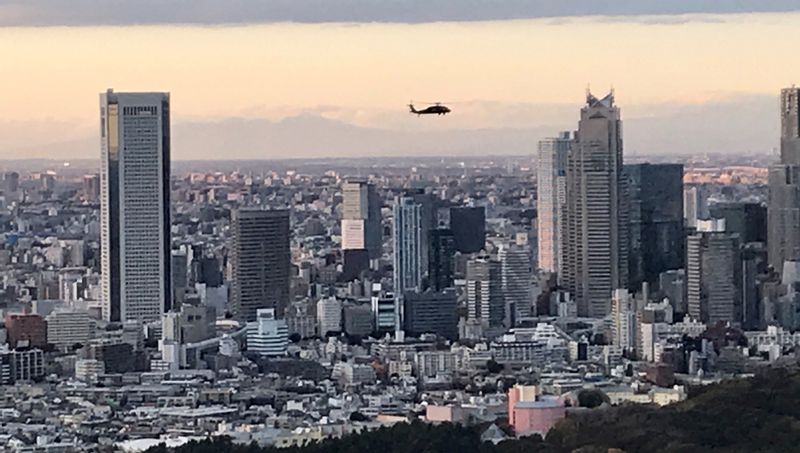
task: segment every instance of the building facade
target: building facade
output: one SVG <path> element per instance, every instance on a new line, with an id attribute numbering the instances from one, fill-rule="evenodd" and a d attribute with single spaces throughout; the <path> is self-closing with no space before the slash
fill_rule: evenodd
<path id="1" fill-rule="evenodd" d="M 401 297 L 405 292 L 421 290 L 423 281 L 423 261 L 422 257 L 423 251 L 421 234 L 422 230 L 422 207 L 411 197 L 396 197 L 393 211 L 394 217 L 393 221 L 394 291 L 396 296 Z"/>
<path id="2" fill-rule="evenodd" d="M 718 322 L 741 323 L 742 301 L 741 283 L 742 277 L 739 236 L 725 232 L 724 220 L 710 220 L 708 221 L 698 221 L 697 232 L 687 237 L 687 256 L 686 279 L 688 313 L 692 318 L 708 324 L 714 324 Z"/>
<path id="3" fill-rule="evenodd" d="M 613 91 L 600 100 L 588 93 L 586 104 L 581 110 L 581 117 L 575 143 L 569 153 L 567 173 L 567 207 L 563 223 L 565 244 L 559 282 L 573 295 L 577 304 L 579 316 L 604 317 L 610 313 L 610 302 L 613 289 L 626 287 L 628 282 L 628 225 L 627 204 L 623 201 L 627 183 L 623 173 L 622 123 L 619 109 L 614 103 Z"/>
<path id="4" fill-rule="evenodd" d="M 632 295 L 625 289 L 616 289 L 612 301 L 612 341 L 614 345 L 631 352 L 637 348 L 637 333 L 638 329 L 637 320 L 637 306 L 636 301 Z"/>
<path id="5" fill-rule="evenodd" d="M 770 265 L 780 274 L 785 261 L 800 261 L 800 114 L 798 110 L 800 105 L 800 88 L 793 87 L 781 90 L 781 141 L 780 162 L 769 169 L 768 179 L 769 187 L 768 218 L 768 252 Z"/>
<path id="6" fill-rule="evenodd" d="M 37 314 L 23 313 L 7 313 L 5 316 L 5 326 L 8 344 L 10 348 L 32 347 L 37 348 L 44 349 L 48 343 L 47 332 L 47 324 L 43 317 Z"/>
<path id="7" fill-rule="evenodd" d="M 256 321 L 247 323 L 247 346 L 249 351 L 254 352 L 262 356 L 271 357 L 277 357 L 286 355 L 289 335 L 286 321 L 282 319 L 276 319 L 275 314 L 275 310 L 271 308 L 257 309 L 257 317 Z"/>
<path id="8" fill-rule="evenodd" d="M 547 138 L 538 143 L 537 186 L 537 219 L 538 241 L 538 267 L 547 272 L 555 273 L 559 271 L 562 251 L 562 237 L 563 231 L 560 223 L 563 217 L 563 211 L 566 205 L 566 177 L 568 154 L 573 141 L 571 131 L 560 132 L 559 137 Z"/>
<path id="9" fill-rule="evenodd" d="M 735 233 L 739 235 L 742 244 L 745 244 L 757 242 L 766 243 L 768 231 L 767 218 L 767 207 L 761 203 L 747 202 L 725 202 L 712 204 L 709 208 L 710 218 L 719 219 L 725 219 L 726 231 L 730 233 Z"/>
<path id="10" fill-rule="evenodd" d="M 485 247 L 486 234 L 485 217 L 486 219 L 485 208 L 481 207 L 452 207 L 449 212 L 450 218 L 450 228 L 453 232 L 456 250 L 462 253 L 476 253 L 481 251 Z"/>
<path id="11" fill-rule="evenodd" d="M 467 316 L 469 320 L 480 321 L 484 326 L 493 327 L 500 327 L 504 325 L 505 317 L 505 307 L 503 299 L 501 265 L 499 261 L 493 260 L 486 256 L 481 256 L 470 260 L 467 264 L 466 282 Z"/>
<path id="12" fill-rule="evenodd" d="M 454 258 L 456 251 L 454 237 L 450 229 L 440 228 L 431 231 L 430 235 L 428 267 L 428 286 L 437 292 L 454 286 Z"/>
<path id="13" fill-rule="evenodd" d="M 105 321 L 120 322 L 135 318 L 145 322 L 158 321 L 163 313 L 170 308 L 172 294 L 170 251 L 171 246 L 170 181 L 170 105 L 168 93 L 117 93 L 109 90 L 100 96 L 101 136 L 101 170 L 100 175 L 101 197 L 101 290 L 102 314 Z"/>
<path id="14" fill-rule="evenodd" d="M 644 163 L 623 166 L 628 182 L 628 212 L 629 218 L 628 277 L 630 290 L 638 290 L 643 282 L 656 283 L 660 273 L 668 270 L 684 268 L 685 255 L 684 244 L 683 164 L 654 164 Z"/>
<path id="15" fill-rule="evenodd" d="M 317 322 L 319 330 L 319 334 L 322 338 L 330 332 L 335 333 L 341 332 L 342 328 L 342 303 L 338 300 L 334 298 L 326 298 L 317 302 Z"/>
<path id="16" fill-rule="evenodd" d="M 366 250 L 370 259 L 380 258 L 382 250 L 381 200 L 376 191 L 375 186 L 362 179 L 350 179 L 342 184 L 342 220 L 341 224 L 342 236 L 342 250 Z"/>
<path id="17" fill-rule="evenodd" d="M 47 335 L 48 343 L 60 349 L 67 349 L 77 344 L 84 345 L 92 338 L 93 332 L 93 323 L 90 318 L 88 312 L 75 310 L 58 310 L 51 313 L 46 317 Z"/>
<path id="18" fill-rule="evenodd" d="M 230 255 L 232 275 L 231 288 L 231 304 L 235 316 L 244 321 L 251 322 L 256 320 L 257 310 L 261 308 L 274 308 L 277 317 L 282 318 L 289 299 L 290 261 L 289 236 L 289 211 L 284 209 L 265 210 L 247 209 L 240 209 L 232 212 L 232 244 Z"/>
<path id="19" fill-rule="evenodd" d="M 454 341 L 458 335 L 458 302 L 455 290 L 449 289 L 441 292 L 428 291 L 421 293 L 407 293 L 404 299 L 404 329 L 407 335 L 414 337 L 418 337 L 423 334 L 434 334 Z"/>
<path id="20" fill-rule="evenodd" d="M 506 309 L 506 325 L 515 326 L 518 320 L 531 315 L 533 302 L 533 274 L 530 261 L 530 255 L 527 247 L 512 243 L 501 247 L 498 253 L 498 260 L 500 261 L 501 273 L 502 294 Z"/>

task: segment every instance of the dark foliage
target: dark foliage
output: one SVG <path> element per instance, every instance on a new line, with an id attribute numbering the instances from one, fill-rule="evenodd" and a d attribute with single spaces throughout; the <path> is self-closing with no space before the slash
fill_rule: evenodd
<path id="1" fill-rule="evenodd" d="M 622 449 L 627 452 L 649 451 L 672 452 L 691 452 L 698 451 L 735 452 L 772 451 L 779 452 L 798 451 L 800 444 L 800 373 L 777 368 L 747 380 L 735 380 L 703 388 L 686 402 L 661 408 L 631 405 L 605 410 L 590 411 L 583 415 L 565 420 L 547 434 L 547 442 L 558 446 L 565 451 L 587 446 Z"/>
<path id="2" fill-rule="evenodd" d="M 499 363 L 492 359 L 491 359 L 487 361 L 486 367 L 489 372 L 493 374 L 496 374 L 502 372 L 504 368 L 502 364 Z"/>
<path id="3" fill-rule="evenodd" d="M 578 398 L 579 407 L 593 408 L 598 407 L 604 403 L 609 401 L 608 397 L 601 391 L 596 389 L 586 389 L 579 392 L 577 396 Z"/>

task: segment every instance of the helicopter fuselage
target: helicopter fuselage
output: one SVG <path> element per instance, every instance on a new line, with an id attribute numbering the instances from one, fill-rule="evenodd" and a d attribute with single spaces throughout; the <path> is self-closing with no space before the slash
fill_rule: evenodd
<path id="1" fill-rule="evenodd" d="M 430 106 L 420 110 L 416 110 L 412 104 L 409 105 L 411 113 L 417 114 L 418 116 L 423 115 L 435 114 L 440 115 L 444 115 L 452 111 L 447 107 L 442 105 L 436 105 Z"/>

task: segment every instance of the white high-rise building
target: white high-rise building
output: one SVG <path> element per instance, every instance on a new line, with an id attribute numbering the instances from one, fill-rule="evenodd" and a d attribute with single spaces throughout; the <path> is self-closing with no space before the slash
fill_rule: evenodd
<path id="1" fill-rule="evenodd" d="M 687 237 L 686 288 L 688 314 L 694 319 L 712 325 L 718 322 L 737 324 L 741 322 L 742 310 L 742 261 L 739 235 L 726 232 L 726 223 L 724 219 L 714 219 L 697 221 L 697 231 Z"/>
<path id="2" fill-rule="evenodd" d="M 367 250 L 370 259 L 380 258 L 382 245 L 381 222 L 381 200 L 376 191 L 374 185 L 370 184 L 365 180 L 353 179 L 343 182 L 342 189 L 343 198 L 342 207 L 342 220 L 341 224 L 342 236 L 342 250 Z"/>
<path id="3" fill-rule="evenodd" d="M 269 308 L 257 309 L 256 320 L 247 324 L 247 340 L 248 350 L 255 352 L 263 356 L 274 357 L 285 355 L 288 347 L 288 326 L 285 319 L 276 319 L 275 313 L 275 309 Z"/>
<path id="4" fill-rule="evenodd" d="M 169 93 L 119 93 L 109 90 L 100 96 L 101 136 L 101 256 L 102 269 L 101 290 L 103 318 L 108 321 L 121 322 L 128 320 L 151 322 L 160 320 L 161 315 L 171 306 L 170 219 L 170 116 Z"/>
<path id="5" fill-rule="evenodd" d="M 317 301 L 317 320 L 320 336 L 324 336 L 329 332 L 341 332 L 342 326 L 342 303 L 338 300 L 334 298 L 328 298 Z"/>
<path id="6" fill-rule="evenodd" d="M 412 197 L 396 197 L 393 210 L 394 218 L 393 223 L 394 271 L 394 292 L 397 297 L 401 297 L 405 291 L 418 291 L 422 290 L 423 266 L 422 254 L 427 252 L 423 247 L 421 238 L 422 222 L 421 204 L 416 203 Z"/>
<path id="7" fill-rule="evenodd" d="M 502 289 L 506 310 L 507 323 L 510 327 L 516 325 L 517 321 L 521 318 L 530 316 L 533 302 L 532 289 L 532 272 L 528 248 L 514 244 L 502 246 L 498 254 L 501 269 Z"/>
<path id="8" fill-rule="evenodd" d="M 562 230 L 561 225 L 562 213 L 566 204 L 566 175 L 568 154 L 572 141 L 571 132 L 560 132 L 559 137 L 547 138 L 539 142 L 538 147 L 537 182 L 537 201 L 538 259 L 539 268 L 548 272 L 558 272 L 561 260 L 562 246 Z"/>
<path id="9" fill-rule="evenodd" d="M 478 321 L 485 327 L 502 327 L 505 320 L 505 308 L 503 299 L 502 288 L 501 265 L 499 261 L 492 260 L 487 256 L 479 256 L 467 262 L 466 274 L 467 320 Z"/>
<path id="10" fill-rule="evenodd" d="M 616 289 L 612 299 L 612 325 L 613 345 L 620 347 L 628 351 L 633 351 L 637 346 L 637 331 L 638 333 L 636 302 L 635 298 L 625 289 Z"/>

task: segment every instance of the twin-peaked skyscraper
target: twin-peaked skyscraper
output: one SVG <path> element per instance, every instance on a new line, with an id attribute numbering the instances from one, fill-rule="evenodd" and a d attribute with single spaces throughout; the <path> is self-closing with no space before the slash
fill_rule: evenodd
<path id="1" fill-rule="evenodd" d="M 568 153 L 565 186 L 566 200 L 561 221 L 562 252 L 559 271 L 560 282 L 575 298 L 580 316 L 603 317 L 610 313 L 612 292 L 616 289 L 626 287 L 628 282 L 628 225 L 627 206 L 625 202 L 626 181 L 623 171 L 622 123 L 619 109 L 614 103 L 613 92 L 601 99 L 587 93 L 586 105 L 581 109 L 579 127 Z"/>
<path id="2" fill-rule="evenodd" d="M 769 264 L 780 274 L 786 261 L 800 261 L 800 88 L 793 87 L 781 90 L 781 135 L 780 162 L 769 169 L 768 238 L 768 248 Z"/>
<path id="3" fill-rule="evenodd" d="M 558 274 L 559 285 L 571 294 L 576 303 L 579 316 L 601 318 L 610 314 L 613 291 L 620 289 L 638 289 L 643 282 L 655 283 L 662 272 L 683 267 L 684 258 L 683 195 L 682 187 L 683 167 L 678 164 L 645 164 L 623 165 L 623 147 L 621 114 L 612 92 L 600 99 L 587 92 L 586 104 L 581 109 L 578 129 L 575 133 L 563 132 L 556 137 L 539 142 L 537 179 L 539 267 L 545 271 Z"/>

